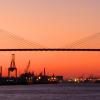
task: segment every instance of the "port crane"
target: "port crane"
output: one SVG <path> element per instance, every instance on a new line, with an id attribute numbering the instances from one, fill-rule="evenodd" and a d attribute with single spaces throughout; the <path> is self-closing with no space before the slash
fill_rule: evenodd
<path id="1" fill-rule="evenodd" d="M 17 69 L 15 63 L 15 54 L 12 54 L 12 59 L 10 65 L 10 67 L 8 69 L 8 77 L 12 77 L 10 76 L 11 72 L 14 72 L 15 70 L 15 75 L 17 78 Z"/>

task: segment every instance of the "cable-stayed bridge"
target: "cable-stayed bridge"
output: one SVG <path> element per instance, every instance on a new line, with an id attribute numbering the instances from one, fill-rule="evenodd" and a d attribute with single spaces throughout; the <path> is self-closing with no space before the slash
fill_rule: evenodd
<path id="1" fill-rule="evenodd" d="M 13 49 L 11 48 L 17 49 L 30 48 L 42 48 L 45 46 L 43 46 L 38 43 L 30 41 L 21 37 L 15 35 L 15 34 L 2 30 L 0 30 L 0 49 Z M 24 35 L 24 34 L 23 33 L 23 35 Z"/>
<path id="2" fill-rule="evenodd" d="M 0 30 L 0 51 L 100 51 L 100 33 L 93 34 L 92 36 L 89 36 L 85 38 L 81 39 L 80 40 L 73 43 L 62 48 L 47 48 L 43 46 L 38 43 L 37 43 L 30 41 L 29 41 L 25 39 L 15 35 L 6 31 L 2 30 Z"/>

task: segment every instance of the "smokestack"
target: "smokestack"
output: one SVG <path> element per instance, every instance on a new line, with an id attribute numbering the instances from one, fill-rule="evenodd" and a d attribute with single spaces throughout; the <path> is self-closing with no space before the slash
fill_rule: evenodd
<path id="1" fill-rule="evenodd" d="M 44 76 L 46 76 L 46 72 L 44 67 Z"/>
<path id="2" fill-rule="evenodd" d="M 2 66 L 0 66 L 0 77 L 2 77 Z"/>

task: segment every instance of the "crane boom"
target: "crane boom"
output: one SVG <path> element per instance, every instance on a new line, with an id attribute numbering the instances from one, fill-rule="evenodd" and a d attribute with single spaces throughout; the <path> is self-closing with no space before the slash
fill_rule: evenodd
<path id="1" fill-rule="evenodd" d="M 29 71 L 30 63 L 30 59 L 26 68 L 25 73 L 28 73 Z"/>

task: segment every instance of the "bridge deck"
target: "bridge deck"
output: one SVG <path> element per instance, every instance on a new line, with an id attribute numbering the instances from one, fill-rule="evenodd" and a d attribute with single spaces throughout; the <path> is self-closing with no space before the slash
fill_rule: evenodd
<path id="1" fill-rule="evenodd" d="M 100 49 L 77 49 L 63 48 L 35 48 L 33 49 L 0 49 L 0 51 L 100 51 Z"/>

